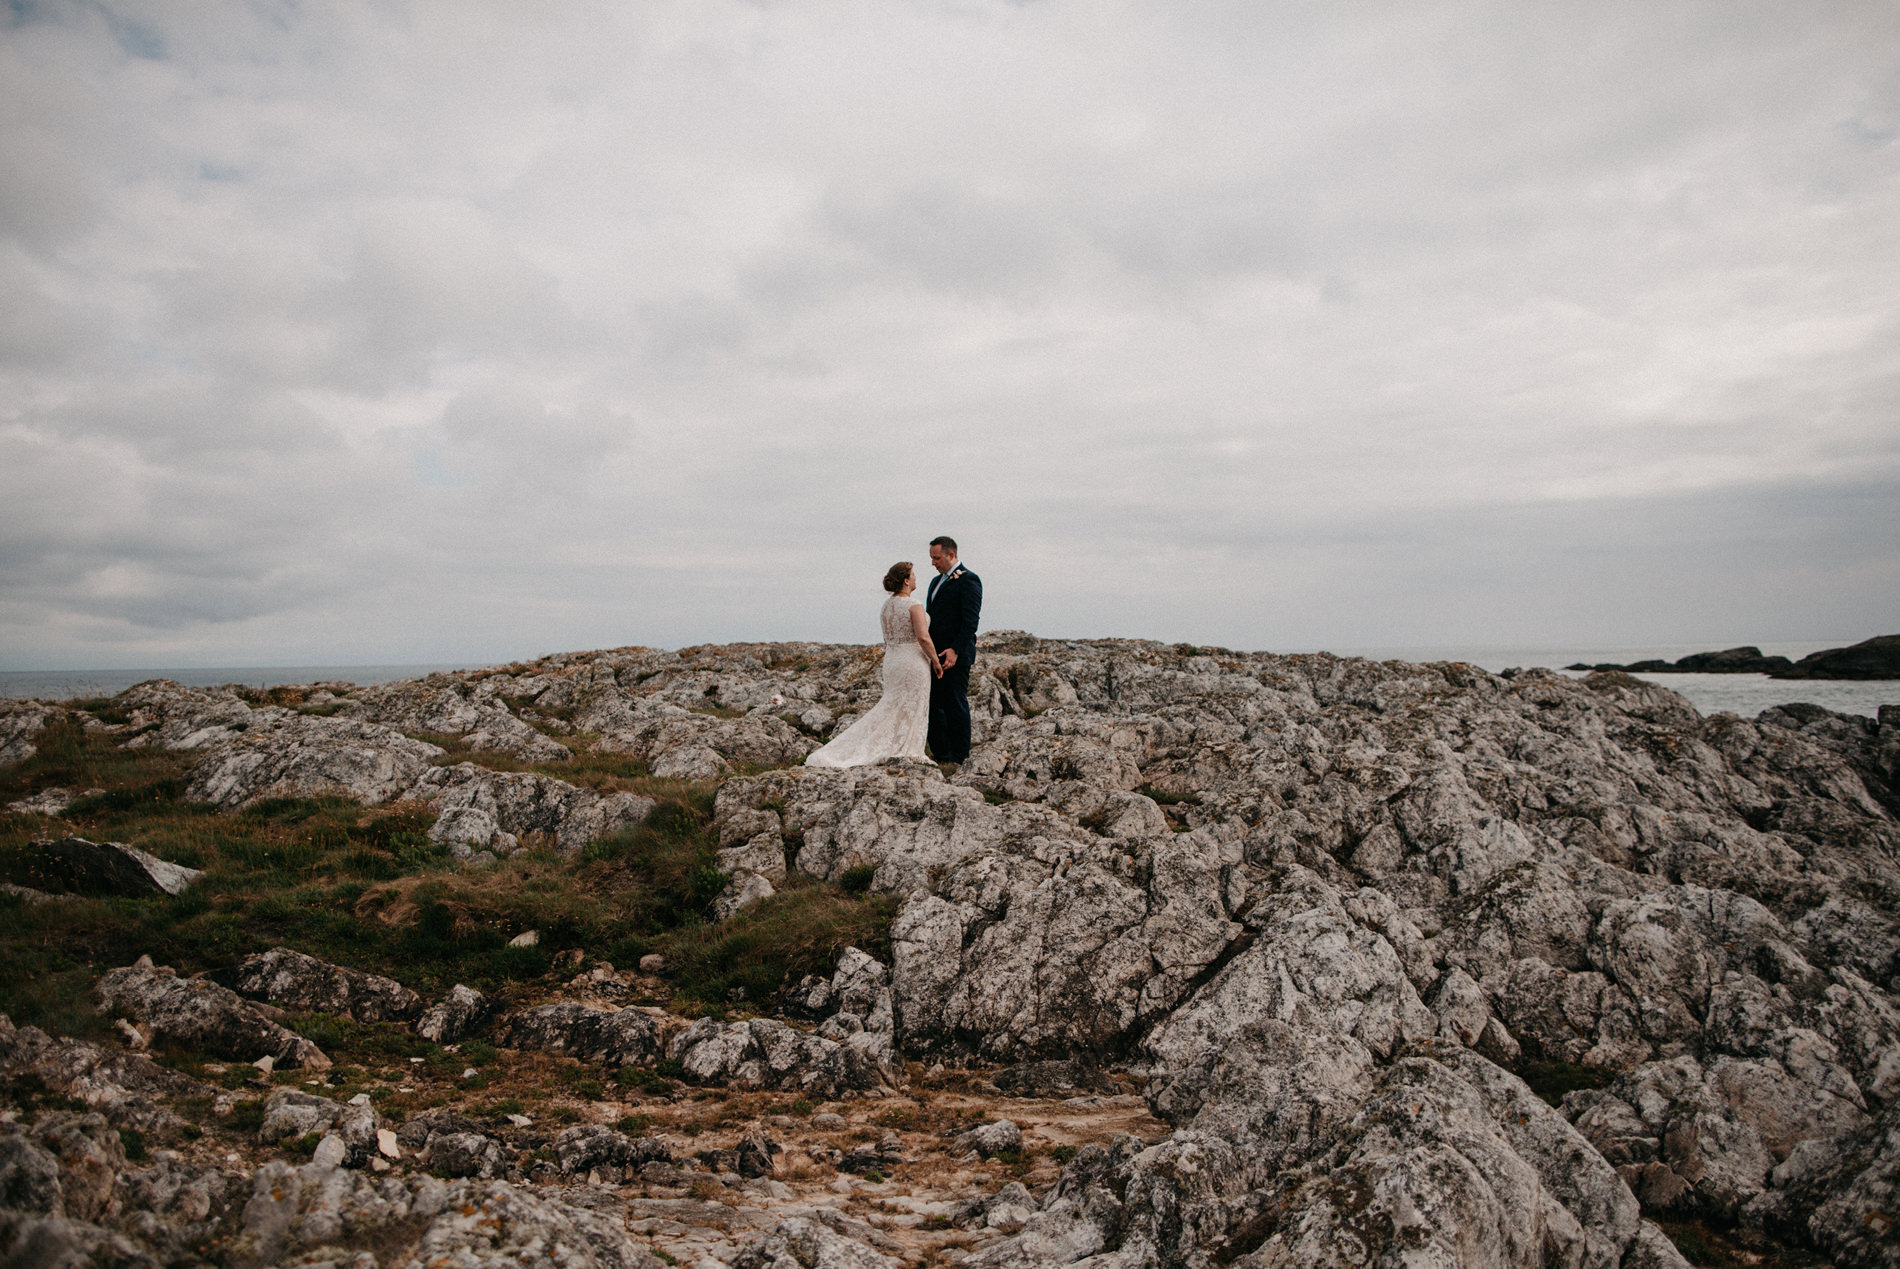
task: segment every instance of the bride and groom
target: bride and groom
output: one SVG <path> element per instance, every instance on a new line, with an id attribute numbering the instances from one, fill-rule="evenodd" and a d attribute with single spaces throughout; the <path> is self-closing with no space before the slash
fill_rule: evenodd
<path id="1" fill-rule="evenodd" d="M 980 579 L 959 563 L 956 541 L 941 535 L 929 543 L 929 559 L 936 573 L 920 597 L 912 563 L 900 561 L 887 572 L 882 585 L 890 595 L 880 612 L 883 644 L 882 697 L 873 709 L 806 759 L 806 766 L 838 768 L 862 765 L 893 759 L 926 759 L 926 741 L 930 757 L 941 763 L 962 763 L 969 756 L 971 725 L 967 688 L 976 652 L 976 634 L 982 596 Z"/>

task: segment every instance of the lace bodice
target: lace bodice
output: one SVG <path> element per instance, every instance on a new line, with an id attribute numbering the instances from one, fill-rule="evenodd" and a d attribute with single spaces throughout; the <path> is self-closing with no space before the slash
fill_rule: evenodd
<path id="1" fill-rule="evenodd" d="M 914 595 L 908 596 L 891 595 L 881 610 L 881 625 L 884 645 L 915 643 L 916 637 L 910 618 L 910 608 L 923 602 Z"/>

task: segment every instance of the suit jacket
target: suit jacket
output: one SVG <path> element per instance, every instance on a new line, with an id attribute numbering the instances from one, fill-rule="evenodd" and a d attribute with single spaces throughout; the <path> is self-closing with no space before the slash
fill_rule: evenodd
<path id="1" fill-rule="evenodd" d="M 981 579 L 960 564 L 942 578 L 933 595 L 926 591 L 926 609 L 932 641 L 938 649 L 951 648 L 956 650 L 958 661 L 966 665 L 973 662 L 976 654 L 976 639 L 982 596 Z"/>

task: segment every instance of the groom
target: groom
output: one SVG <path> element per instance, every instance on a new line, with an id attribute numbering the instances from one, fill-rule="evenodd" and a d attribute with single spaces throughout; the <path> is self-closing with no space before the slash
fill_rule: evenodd
<path id="1" fill-rule="evenodd" d="M 979 577 L 959 564 L 956 541 L 947 536 L 938 536 L 929 545 L 930 560 L 938 575 L 930 581 L 925 601 L 932 641 L 938 650 L 944 673 L 932 680 L 928 740 L 930 752 L 938 763 L 962 763 L 969 757 L 971 722 L 967 693 L 970 673 L 976 654 L 976 635 L 982 597 Z"/>

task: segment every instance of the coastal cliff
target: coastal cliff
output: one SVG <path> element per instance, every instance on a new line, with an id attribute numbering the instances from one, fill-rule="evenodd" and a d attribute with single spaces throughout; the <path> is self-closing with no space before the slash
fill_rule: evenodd
<path id="1" fill-rule="evenodd" d="M 879 650 L 803 643 L 588 652 L 368 688 L 336 683 L 258 693 L 147 682 L 109 701 L 10 705 L 0 716 L 16 945 L 52 950 L 54 978 L 0 1029 L 0 1067 L 17 1114 L 0 1131 L 0 1251 L 43 1248 L 134 1263 L 492 1263 L 651 1264 L 658 1252 L 741 1265 L 1147 1266 L 1393 1264 L 1655 1266 L 1738 1250 L 1856 1266 L 1900 1263 L 1900 734 L 1811 706 L 1703 718 L 1680 697 L 1619 672 L 1561 675 L 997 632 L 984 636 L 971 688 L 976 747 L 960 770 L 909 762 L 830 772 L 797 764 L 877 698 Z M 204 877 L 146 897 L 54 896 L 37 838 L 91 844 L 110 836 Z M 96 1015 L 52 996 L 89 991 Z"/>

